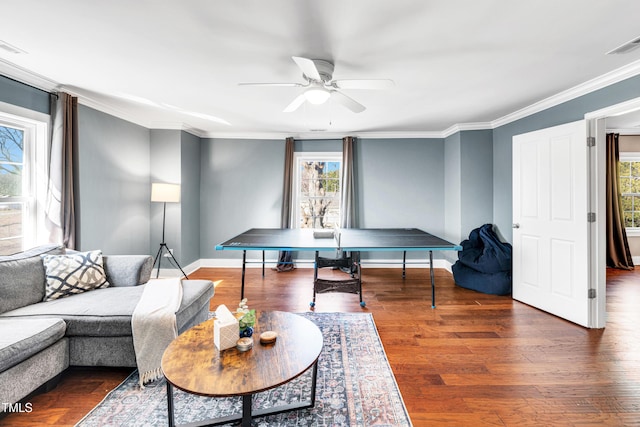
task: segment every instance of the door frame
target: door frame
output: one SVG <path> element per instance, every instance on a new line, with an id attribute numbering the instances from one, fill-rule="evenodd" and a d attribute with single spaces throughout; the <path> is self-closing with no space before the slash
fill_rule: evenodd
<path id="1" fill-rule="evenodd" d="M 583 116 L 587 122 L 587 127 L 588 136 L 595 138 L 595 146 L 590 151 L 590 178 L 589 203 L 591 212 L 596 212 L 596 221 L 592 223 L 590 233 L 591 239 L 589 244 L 590 250 L 590 287 L 596 290 L 596 298 L 592 300 L 590 310 L 590 328 L 604 328 L 607 320 L 606 305 L 606 170 L 606 117 L 624 114 L 640 109 L 640 98 L 636 98 L 587 113 Z"/>

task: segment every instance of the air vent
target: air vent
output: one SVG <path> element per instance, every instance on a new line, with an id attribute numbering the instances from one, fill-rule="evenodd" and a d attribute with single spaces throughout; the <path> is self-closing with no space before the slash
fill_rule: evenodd
<path id="1" fill-rule="evenodd" d="M 609 54 L 625 54 L 639 47 L 640 47 L 640 37 L 638 37 L 606 53 Z"/>
<path id="2" fill-rule="evenodd" d="M 3 51 L 14 54 L 19 54 L 26 53 L 25 51 L 14 46 L 8 43 L 1 40 L 0 41 L 0 50 Z"/>

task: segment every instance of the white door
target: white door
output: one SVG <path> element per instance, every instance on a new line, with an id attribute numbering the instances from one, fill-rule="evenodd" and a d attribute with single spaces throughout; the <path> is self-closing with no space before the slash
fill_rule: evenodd
<path id="1" fill-rule="evenodd" d="M 589 327 L 589 274 L 588 167 L 587 126 L 585 121 L 579 121 L 512 137 L 513 139 L 513 298 L 517 300 L 586 327 Z"/>

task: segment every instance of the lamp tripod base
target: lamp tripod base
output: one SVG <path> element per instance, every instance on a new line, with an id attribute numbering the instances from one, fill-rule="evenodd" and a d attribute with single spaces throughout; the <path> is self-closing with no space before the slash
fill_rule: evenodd
<path id="1" fill-rule="evenodd" d="M 157 263 L 157 273 L 156 278 L 159 278 L 162 258 L 165 251 L 173 261 L 177 267 L 181 272 L 185 279 L 188 279 L 188 275 L 185 273 L 173 254 L 169 249 L 166 243 L 161 243 L 158 251 L 155 257 L 153 267 L 154 269 Z"/>

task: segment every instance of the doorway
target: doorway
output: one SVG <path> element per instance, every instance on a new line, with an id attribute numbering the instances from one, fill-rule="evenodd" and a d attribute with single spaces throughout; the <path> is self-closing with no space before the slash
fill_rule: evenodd
<path id="1" fill-rule="evenodd" d="M 640 97 L 586 114 L 585 118 L 588 122 L 589 135 L 595 139 L 595 146 L 592 150 L 593 154 L 590 159 L 591 179 L 590 205 L 597 218 L 606 218 L 606 147 L 607 117 L 620 123 L 624 117 L 631 118 L 640 111 Z M 605 328 L 606 319 L 606 225 L 604 220 L 598 220 L 592 224 L 590 248 L 591 274 L 596 292 L 596 297 L 591 309 L 592 328 Z"/>

